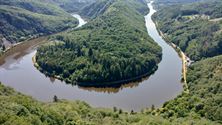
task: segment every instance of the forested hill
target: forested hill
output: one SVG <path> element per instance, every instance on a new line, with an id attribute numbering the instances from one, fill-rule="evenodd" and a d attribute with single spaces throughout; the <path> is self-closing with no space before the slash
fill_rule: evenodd
<path id="1" fill-rule="evenodd" d="M 193 3 L 198 2 L 203 0 L 154 0 L 154 3 L 157 8 L 167 7 L 168 6 L 180 4 L 182 4 Z"/>
<path id="2" fill-rule="evenodd" d="M 144 12 L 148 10 L 145 5 L 141 0 L 136 1 L 134 0 L 113 0 L 105 10 L 94 19 L 81 28 L 73 31 L 55 36 L 57 42 L 53 42 L 49 45 L 46 45 L 39 48 L 37 54 L 37 61 L 39 65 L 46 74 L 59 76 L 60 78 L 73 83 L 77 83 L 83 85 L 96 86 L 104 86 L 109 85 L 113 82 L 124 80 L 124 81 L 139 76 L 152 73 L 156 69 L 157 65 L 161 58 L 161 49 L 148 35 L 145 27 Z M 143 11 L 140 7 L 144 8 Z"/>
<path id="3" fill-rule="evenodd" d="M 10 42 L 13 43 L 27 39 L 35 36 L 47 34 L 51 34 L 52 33 L 61 31 L 70 27 L 73 27 L 77 25 L 78 21 L 74 18 L 68 13 L 56 5 L 44 2 L 41 2 L 37 0 L 0 0 L 0 46 L 2 43 L 2 38 L 4 38 Z"/>
<path id="4" fill-rule="evenodd" d="M 80 12 L 80 14 L 86 16 L 84 17 L 90 18 L 92 19 L 97 17 L 98 16 L 103 14 L 110 6 L 111 5 L 112 5 L 115 0 L 102 0 L 99 2 L 95 2 L 86 6 L 83 8 L 82 9 Z"/>
<path id="5" fill-rule="evenodd" d="M 191 4 L 181 5 L 168 6 L 159 10 L 154 17 L 157 22 L 159 28 L 164 34 L 167 40 L 172 42 L 179 46 L 192 60 L 199 60 L 204 58 L 211 57 L 222 54 L 222 19 L 221 21 L 222 15 L 222 1 L 218 0 L 208 0 Z"/>
<path id="6" fill-rule="evenodd" d="M 88 5 L 90 5 L 95 2 L 99 0 L 37 0 L 39 1 L 46 2 L 57 5 L 58 6 L 62 8 L 66 11 L 70 13 L 77 12 L 77 13 L 81 12 L 81 9 Z"/>
<path id="7" fill-rule="evenodd" d="M 98 16 L 103 14 L 116 0 L 100 0 L 100 2 L 96 1 L 98 2 L 93 2 L 93 3 L 88 5 L 84 7 L 79 11 L 81 15 L 82 15 L 88 18 L 96 18 Z M 147 6 L 143 6 L 146 4 L 147 4 L 145 0 L 135 0 L 133 1 L 137 1 L 133 3 L 135 4 L 134 7 L 136 7 L 137 11 L 138 11 L 143 14 L 147 14 L 149 10 L 147 10 Z"/>

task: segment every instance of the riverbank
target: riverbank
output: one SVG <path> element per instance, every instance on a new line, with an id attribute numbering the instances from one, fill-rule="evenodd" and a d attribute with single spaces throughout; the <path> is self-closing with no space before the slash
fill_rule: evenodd
<path id="1" fill-rule="evenodd" d="M 28 50 L 37 46 L 45 42 L 46 40 L 47 42 L 48 37 L 46 36 L 42 37 L 41 37 L 29 40 L 26 40 L 17 44 L 16 44 L 9 48 L 0 55 L 0 65 L 4 64 L 5 62 L 5 58 L 7 58 L 7 57 L 12 55 L 18 53 L 18 56 L 17 54 L 16 58 L 20 58 L 19 57 L 19 53 L 23 53 Z"/>
<path id="2" fill-rule="evenodd" d="M 78 85 L 80 87 L 99 87 L 97 88 L 111 87 L 118 88 L 129 83 L 141 81 L 142 79 L 146 78 L 155 73 L 155 72 L 158 68 L 156 65 L 153 69 L 146 73 L 139 76 L 138 76 L 128 79 L 116 81 L 104 82 L 100 83 L 90 82 L 78 82 L 72 83 L 74 82 L 67 79 L 63 79 L 61 76 L 57 75 L 53 75 L 45 73 L 44 71 L 39 65 L 36 60 L 36 54 L 32 57 L 32 61 L 35 67 L 42 73 L 49 77 L 51 77 L 59 80 L 64 81 L 67 83 L 70 83 L 74 85 Z"/>
<path id="3" fill-rule="evenodd" d="M 64 42 L 64 44 L 60 45 L 59 44 L 51 46 L 50 45 L 39 48 L 37 52 L 37 62 L 45 74 L 49 76 L 59 75 L 64 81 L 83 86 L 106 87 L 113 87 L 119 86 L 123 83 L 130 82 L 151 74 L 154 72 L 162 57 L 161 48 L 156 42 L 151 39 L 147 33 L 147 30 L 144 24 L 144 14 L 132 5 L 136 3 L 142 6 L 144 11 L 149 9 L 142 2 L 125 1 L 127 9 L 131 7 L 132 11 L 124 11 L 120 9 L 122 7 L 110 6 L 111 10 L 118 10 L 118 13 L 123 13 L 127 15 L 134 15 L 129 17 L 122 16 L 113 11 L 109 14 L 101 13 L 102 17 L 96 16 L 96 20 L 91 20 L 89 25 L 81 29 L 59 35 L 59 36 L 55 38 Z M 119 0 L 114 2 L 122 5 Z M 104 11 L 109 11 L 107 7 Z M 102 24 L 97 25 L 98 22 Z"/>
<path id="4" fill-rule="evenodd" d="M 79 20 L 79 25 L 74 28 L 67 29 L 63 31 L 59 32 L 46 35 L 41 35 L 43 34 L 36 35 L 31 38 L 25 40 L 12 45 L 2 52 L 0 54 L 0 65 L 1 65 L 5 62 L 4 59 L 5 58 L 15 53 L 15 52 L 19 52 L 16 50 L 19 50 L 21 47 L 21 50 L 24 50 L 29 48 L 33 46 L 34 45 L 34 46 L 38 46 L 40 43 L 41 45 L 41 41 L 44 41 L 49 38 L 48 37 L 59 33 L 66 32 L 67 32 L 76 28 L 78 28 L 82 26 L 88 22 L 86 22 L 81 18 L 82 17 L 76 14 L 72 14 L 73 17 Z M 37 44 L 35 45 L 33 44 Z"/>
<path id="5" fill-rule="evenodd" d="M 187 57 L 183 51 L 176 45 L 168 40 L 166 37 L 158 27 L 158 25 L 157 21 L 154 20 L 157 30 L 159 34 L 166 42 L 168 44 L 172 47 L 174 48 L 174 49 L 178 54 L 182 61 L 182 74 L 183 78 L 181 80 L 183 84 L 184 91 L 185 93 L 189 93 L 189 90 L 187 82 L 187 69 L 190 64 L 189 63 L 190 60 L 189 57 Z"/>

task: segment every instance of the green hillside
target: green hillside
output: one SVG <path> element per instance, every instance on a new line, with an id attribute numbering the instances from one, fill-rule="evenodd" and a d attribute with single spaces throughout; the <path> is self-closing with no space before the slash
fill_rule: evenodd
<path id="1" fill-rule="evenodd" d="M 59 7 L 54 5 L 55 4 L 50 4 L 50 3 L 44 0 L 37 0 L 39 1 L 33 0 L 6 0 L 8 1 L 4 0 L 0 0 L 0 5 L 6 5 L 20 8 L 30 11 L 34 13 L 44 14 L 46 15 L 63 16 L 69 16 L 69 14 L 67 13 L 65 13 L 65 11 Z"/>
<path id="2" fill-rule="evenodd" d="M 97 16 L 97 17 L 81 28 L 73 31 L 55 36 L 52 40 L 57 41 L 52 44 L 43 46 L 38 49 L 37 58 L 36 58 L 41 70 L 48 75 L 55 76 L 72 83 L 84 86 L 107 86 L 120 85 L 120 83 L 126 82 L 137 79 L 141 76 L 151 74 L 156 69 L 161 57 L 161 49 L 148 35 L 145 26 L 144 13 L 148 9 L 142 10 L 139 6 L 145 8 L 146 5 L 141 0 L 135 1 L 133 0 L 127 1 L 116 0 L 111 2 L 108 7 L 102 7 L 106 8 L 104 12 Z"/>
<path id="3" fill-rule="evenodd" d="M 176 5 L 163 7 L 155 14 L 153 18 L 157 23 L 158 28 L 163 32 L 165 36 L 167 41 L 172 42 L 179 46 L 190 58 L 196 61 L 188 68 L 187 81 L 189 93 L 184 93 L 180 95 L 175 99 L 165 103 L 162 108 L 157 110 L 155 113 L 165 118 L 170 119 L 177 119 L 189 117 L 196 118 L 205 118 L 222 124 L 222 102 L 222 85 L 221 87 L 222 79 L 221 80 L 222 72 L 222 50 L 222 34 L 221 30 L 222 28 L 221 13 L 222 1 L 218 0 L 206 0 L 202 2 L 198 2 L 190 4 Z"/>
<path id="4" fill-rule="evenodd" d="M 113 4 L 114 0 L 100 0 L 100 2 L 95 2 L 91 4 L 87 5 L 83 8 L 81 9 L 80 14 L 83 15 L 88 18 L 95 18 L 100 15 L 101 15 Z"/>
<path id="5" fill-rule="evenodd" d="M 154 0 L 154 3 L 157 8 L 160 8 L 173 5 L 181 4 L 194 3 L 202 0 Z"/>
<path id="6" fill-rule="evenodd" d="M 80 10 L 80 15 L 82 15 L 88 18 L 96 18 L 98 16 L 103 14 L 116 0 L 97 0 L 100 2 L 93 2 L 93 3 L 88 5 L 84 7 Z M 149 10 L 148 10 L 146 5 L 145 7 L 146 2 L 145 0 L 135 0 L 130 2 L 133 2 L 133 5 L 136 10 L 142 14 L 145 15 L 147 14 Z"/>
<path id="7" fill-rule="evenodd" d="M 0 3 L 0 33 L 1 39 L 4 38 L 13 43 L 17 42 L 36 36 L 49 34 L 57 32 L 62 31 L 70 27 L 73 27 L 77 25 L 77 20 L 75 19 L 69 14 L 60 8 L 52 4 L 44 3 L 38 1 L 32 0 L 1 0 Z"/>
<path id="8" fill-rule="evenodd" d="M 66 11 L 70 13 L 76 12 L 80 12 L 82 8 L 93 3 L 97 1 L 98 0 L 39 0 L 43 2 L 47 2 L 53 4 L 54 4 L 62 8 Z"/>
<path id="9" fill-rule="evenodd" d="M 160 111 L 161 115 L 165 118 L 183 118 L 189 116 L 196 118 L 204 117 L 205 118 L 213 121 L 217 121 L 218 123 L 222 124 L 222 84 L 221 86 L 222 80 L 221 78 L 222 74 L 222 56 L 217 56 L 219 57 L 215 57 L 207 59 L 197 62 L 190 67 L 188 71 L 188 74 L 187 79 L 190 92 L 189 94 L 184 93 L 175 99 L 164 104 L 163 109 L 164 110 Z"/>
<path id="10" fill-rule="evenodd" d="M 157 12 L 154 18 L 157 22 L 159 28 L 165 35 L 167 40 L 172 42 L 179 46 L 192 60 L 199 60 L 204 58 L 211 57 L 222 54 L 222 31 L 221 33 L 222 27 L 222 20 L 219 19 L 222 17 L 221 9 L 222 5 L 222 1 L 218 0 L 214 0 L 212 1 L 208 1 L 191 4 L 181 5 L 177 5 L 163 8 Z"/>

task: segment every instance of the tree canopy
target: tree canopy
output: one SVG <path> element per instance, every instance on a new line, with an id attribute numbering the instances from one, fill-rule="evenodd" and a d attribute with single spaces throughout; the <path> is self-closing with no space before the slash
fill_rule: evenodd
<path id="1" fill-rule="evenodd" d="M 210 57 L 216 56 L 222 54 L 222 31 L 221 33 L 222 26 L 222 22 L 220 19 L 222 16 L 221 9 L 222 5 L 222 1 L 214 0 L 211 1 L 207 0 L 208 1 L 198 2 L 191 4 L 167 6 L 162 8 L 154 15 L 154 19 L 158 22 L 158 28 L 165 34 L 166 40 L 174 43 L 180 47 L 191 59 L 197 61 L 205 58 Z"/>

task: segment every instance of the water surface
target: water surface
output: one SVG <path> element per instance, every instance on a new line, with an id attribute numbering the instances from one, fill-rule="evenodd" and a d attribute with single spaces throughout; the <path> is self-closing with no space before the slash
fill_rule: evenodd
<path id="1" fill-rule="evenodd" d="M 72 16 L 78 19 L 79 23 L 79 25 L 75 28 L 78 28 L 86 24 L 87 22 L 81 18 L 81 16 L 77 14 L 72 14 Z"/>

